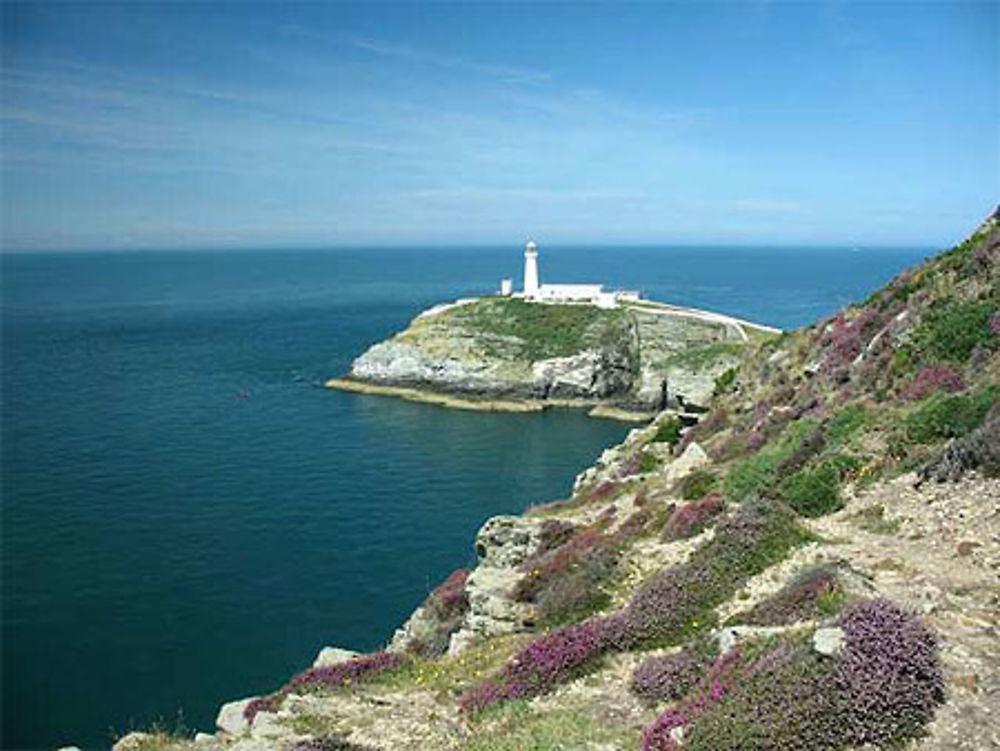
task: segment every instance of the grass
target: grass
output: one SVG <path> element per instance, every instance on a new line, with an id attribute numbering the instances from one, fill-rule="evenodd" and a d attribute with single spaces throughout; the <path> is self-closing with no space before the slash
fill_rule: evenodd
<path id="1" fill-rule="evenodd" d="M 633 747 L 638 728 L 620 724 L 578 709 L 536 709 L 524 700 L 503 704 L 485 711 L 478 716 L 466 749 L 470 751 L 568 751 L 601 745 L 616 748 Z"/>
<path id="2" fill-rule="evenodd" d="M 409 689 L 424 689 L 442 696 L 453 697 L 480 680 L 482 676 L 496 670 L 515 652 L 522 646 L 528 637 L 524 635 L 494 636 L 472 645 L 455 657 L 428 658 L 416 657 L 410 659 L 402 669 L 373 678 L 368 686 L 373 689 L 392 692 Z"/>
<path id="3" fill-rule="evenodd" d="M 458 308 L 451 313 L 453 320 L 476 332 L 514 339 L 520 355 L 531 361 L 572 355 L 590 347 L 616 344 L 623 332 L 626 315 L 623 311 L 602 309 L 589 305 L 531 303 L 520 299 L 490 298 L 481 300 L 475 304 Z"/>
<path id="4" fill-rule="evenodd" d="M 994 347 L 997 337 L 990 331 L 989 321 L 997 307 L 996 303 L 988 301 L 969 301 L 955 300 L 931 309 L 926 319 L 914 332 L 913 339 L 914 345 L 928 360 L 964 363 L 978 346 Z"/>
<path id="5" fill-rule="evenodd" d="M 825 435 L 828 442 L 832 445 L 841 445 L 847 441 L 871 420 L 871 410 L 861 403 L 854 402 L 839 409 L 825 424 Z"/>
<path id="6" fill-rule="evenodd" d="M 694 371 L 700 371 L 711 367 L 722 361 L 731 361 L 740 357 L 746 345 L 741 342 L 719 341 L 710 344 L 688 348 L 670 356 L 657 365 L 661 367 L 680 367 Z"/>

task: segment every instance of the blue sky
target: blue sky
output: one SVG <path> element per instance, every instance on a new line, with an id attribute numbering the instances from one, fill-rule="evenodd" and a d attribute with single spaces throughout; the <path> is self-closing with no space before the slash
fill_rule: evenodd
<path id="1" fill-rule="evenodd" d="M 10 249 L 134 248 L 389 244 L 518 244 L 529 234 L 546 243 L 914 244 L 922 247 L 954 244 L 1000 200 L 1000 3 L 793 3 L 657 4 L 161 4 L 5 3 L 2 7 L 3 246 Z"/>

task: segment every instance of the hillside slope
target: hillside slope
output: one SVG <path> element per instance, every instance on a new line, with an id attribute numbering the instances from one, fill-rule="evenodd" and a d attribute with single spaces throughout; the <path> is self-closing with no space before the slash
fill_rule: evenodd
<path id="1" fill-rule="evenodd" d="M 216 734 L 193 740 L 156 734 L 126 736 L 118 749 L 160 748 L 329 750 L 336 749 L 630 749 L 703 751 L 894 748 L 975 750 L 998 747 L 1000 586 L 1000 216 L 994 215 L 962 245 L 902 274 L 870 298 L 817 325 L 756 344 L 715 382 L 713 407 L 694 428 L 684 429 L 668 411 L 615 447 L 577 478 L 571 498 L 487 521 L 474 541 L 480 562 L 473 571 L 457 571 L 429 595 L 384 652 L 361 656 L 325 649 L 315 664 L 269 695 L 224 706 Z"/>

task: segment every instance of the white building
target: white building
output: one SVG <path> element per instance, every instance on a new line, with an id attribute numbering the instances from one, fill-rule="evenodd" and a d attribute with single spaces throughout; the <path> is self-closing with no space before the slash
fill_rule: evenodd
<path id="1" fill-rule="evenodd" d="M 601 284 L 584 283 L 564 284 L 541 284 L 538 268 L 538 251 L 535 243 L 529 239 L 525 247 L 524 284 L 522 293 L 512 293 L 512 284 L 508 278 L 501 281 L 501 294 L 505 296 L 513 295 L 527 300 L 544 303 L 585 303 L 604 308 L 614 308 L 621 302 L 634 302 L 640 299 L 639 292 L 622 290 L 606 291 Z"/>

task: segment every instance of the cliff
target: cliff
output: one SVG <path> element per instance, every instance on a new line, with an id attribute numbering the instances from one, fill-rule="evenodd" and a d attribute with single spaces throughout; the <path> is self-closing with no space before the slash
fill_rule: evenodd
<path id="1" fill-rule="evenodd" d="M 750 343 L 713 387 L 712 409 L 688 429 L 668 410 L 609 450 L 577 478 L 570 498 L 486 521 L 474 542 L 480 563 L 441 582 L 381 652 L 367 656 L 326 649 L 313 665 L 268 695 L 223 706 L 217 733 L 192 739 L 135 733 L 120 740 L 118 750 L 177 748 L 246 751 L 262 749 L 506 749 L 683 750 L 900 748 L 973 751 L 998 745 L 1000 516 L 1000 224 L 995 214 L 963 244 L 899 276 L 866 301 L 805 329 Z M 594 328 L 630 325 L 621 314 Z"/>
<path id="2" fill-rule="evenodd" d="M 643 301 L 611 309 L 579 304 L 535 304 L 516 298 L 486 297 L 440 306 L 418 316 L 407 329 L 384 342 L 377 343 L 353 362 L 348 377 L 329 381 L 327 387 L 429 400 L 457 407 L 518 410 L 539 409 L 549 405 L 608 405 L 646 413 L 664 408 L 708 404 L 717 377 L 739 362 L 740 354 L 750 342 L 778 334 L 777 330 L 716 314 Z"/>

